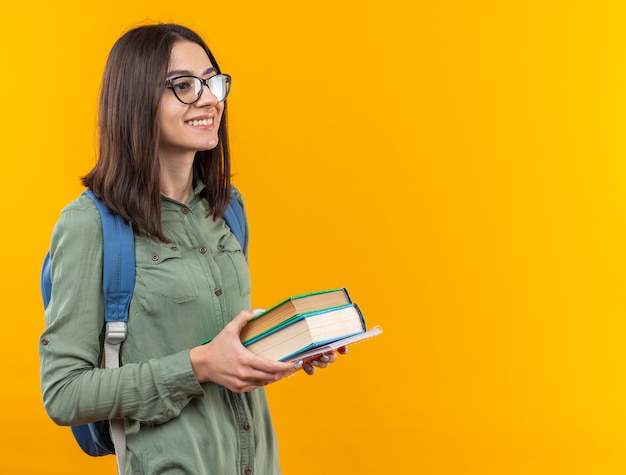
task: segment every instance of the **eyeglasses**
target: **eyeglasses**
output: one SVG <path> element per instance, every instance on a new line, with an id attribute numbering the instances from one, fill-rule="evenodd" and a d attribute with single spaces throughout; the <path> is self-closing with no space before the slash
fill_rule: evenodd
<path id="1" fill-rule="evenodd" d="M 165 87 L 171 89 L 178 100 L 185 104 L 192 104 L 198 101 L 201 97 L 205 86 L 209 89 L 212 94 L 216 96 L 218 102 L 224 101 L 229 94 L 232 80 L 230 75 L 226 74 L 219 74 L 206 79 L 201 78 L 194 76 L 181 76 L 169 79 L 165 83 Z"/>

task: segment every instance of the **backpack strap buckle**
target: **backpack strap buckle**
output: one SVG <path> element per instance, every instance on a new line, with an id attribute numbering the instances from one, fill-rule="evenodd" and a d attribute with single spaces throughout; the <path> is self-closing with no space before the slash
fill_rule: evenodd
<path id="1" fill-rule="evenodd" d="M 126 322 L 107 322 L 105 332 L 105 341 L 110 344 L 115 345 L 120 343 L 125 340 L 127 332 L 127 326 Z"/>

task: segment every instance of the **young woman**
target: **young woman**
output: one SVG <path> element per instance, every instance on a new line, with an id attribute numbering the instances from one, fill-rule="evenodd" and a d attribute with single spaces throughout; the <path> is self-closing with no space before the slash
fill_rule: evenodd
<path id="1" fill-rule="evenodd" d="M 198 35 L 181 25 L 161 24 L 138 27 L 124 34 L 112 48 L 103 77 L 99 114 L 99 157 L 94 168 L 82 181 L 113 211 L 132 223 L 135 232 L 136 282 L 129 313 L 128 334 L 121 348 L 121 367 L 113 369 L 100 369 L 104 323 L 102 285 L 103 240 L 99 214 L 92 199 L 83 195 L 65 207 L 52 235 L 51 249 L 53 293 L 46 311 L 46 328 L 40 340 L 41 380 L 44 404 L 51 418 L 60 425 L 76 425 L 106 419 L 124 419 L 127 451 L 125 473 L 144 474 L 170 473 L 232 475 L 249 474 L 272 475 L 280 473 L 276 441 L 263 386 L 293 374 L 303 363 L 281 363 L 258 357 L 242 347 L 238 334 L 251 317 L 249 269 L 243 250 L 223 219 L 231 193 L 228 137 L 226 123 L 226 98 L 230 89 L 231 78 L 222 72 L 206 44 Z M 331 352 L 303 365 L 309 375 L 337 359 Z M 198 343 L 213 338 L 206 346 Z"/>

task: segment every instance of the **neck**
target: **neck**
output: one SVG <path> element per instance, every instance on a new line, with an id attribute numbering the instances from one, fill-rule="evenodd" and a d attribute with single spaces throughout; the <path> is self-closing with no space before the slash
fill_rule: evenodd
<path id="1" fill-rule="evenodd" d="M 182 203 L 186 202 L 193 192 L 193 179 L 192 170 L 193 158 L 190 160 L 183 160 L 175 162 L 165 160 L 161 160 L 160 166 L 161 170 L 160 175 L 160 186 L 161 192 L 166 196 Z"/>

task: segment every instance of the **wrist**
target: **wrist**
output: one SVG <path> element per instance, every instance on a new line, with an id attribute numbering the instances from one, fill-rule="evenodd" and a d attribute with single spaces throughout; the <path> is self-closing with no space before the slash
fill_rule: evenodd
<path id="1" fill-rule="evenodd" d="M 206 358 L 202 358 L 203 347 L 200 346 L 189 349 L 189 357 L 191 365 L 192 370 L 195 376 L 199 383 L 203 383 L 209 381 L 207 373 L 208 373 L 206 366 Z"/>

